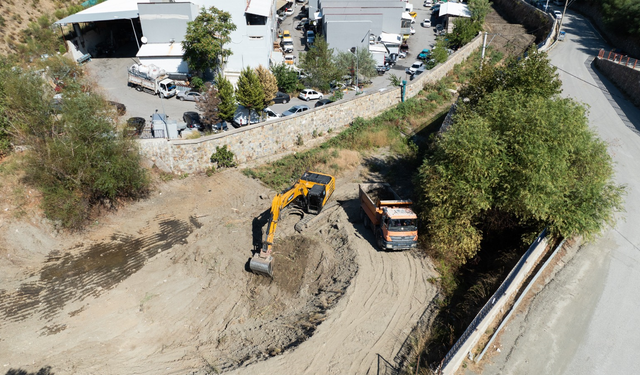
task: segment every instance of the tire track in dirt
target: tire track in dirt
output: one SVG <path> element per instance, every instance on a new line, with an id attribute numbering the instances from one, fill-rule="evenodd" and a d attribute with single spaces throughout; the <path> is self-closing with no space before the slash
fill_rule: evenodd
<path id="1" fill-rule="evenodd" d="M 435 295 L 436 288 L 427 282 L 428 277 L 436 276 L 427 258 L 412 252 L 391 253 L 375 251 L 373 237 L 360 223 L 351 228 L 349 238 L 350 246 L 355 249 L 358 272 L 341 301 L 329 312 L 327 320 L 320 325 L 314 335 L 293 350 L 271 359 L 244 367 L 231 372 L 233 374 L 276 373 L 301 374 L 376 374 L 377 355 L 381 356 L 391 362 L 425 307 L 425 303 Z M 363 239 L 361 233 L 366 234 Z"/>
<path id="2" fill-rule="evenodd" d="M 40 271 L 39 280 L 23 283 L 16 292 L 4 292 L 0 301 L 0 328 L 11 322 L 17 322 L 38 314 L 42 319 L 49 320 L 61 311 L 68 303 L 82 300 L 88 297 L 97 297 L 102 293 L 114 287 L 119 283 L 142 268 L 148 259 L 161 252 L 169 249 L 178 244 L 186 244 L 186 238 L 192 229 L 194 220 L 186 221 L 170 218 L 157 217 L 152 226 L 158 225 L 157 231 L 153 227 L 153 234 L 139 237 L 118 233 L 113 235 L 110 242 L 99 242 L 72 254 L 68 253 L 62 257 L 58 256 L 59 252 L 52 252 L 45 265 Z"/>

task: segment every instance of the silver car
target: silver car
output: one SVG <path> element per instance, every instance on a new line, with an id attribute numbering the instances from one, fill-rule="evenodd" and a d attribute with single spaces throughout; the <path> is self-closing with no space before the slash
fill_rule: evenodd
<path id="1" fill-rule="evenodd" d="M 192 101 L 197 102 L 201 100 L 202 99 L 202 95 L 200 93 L 192 91 L 187 92 L 179 91 L 176 96 L 178 100 L 183 101 Z"/>

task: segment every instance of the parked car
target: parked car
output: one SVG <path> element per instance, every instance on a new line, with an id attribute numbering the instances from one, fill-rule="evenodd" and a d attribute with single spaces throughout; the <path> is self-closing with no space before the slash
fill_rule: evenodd
<path id="1" fill-rule="evenodd" d="M 424 66 L 423 66 L 419 68 L 412 74 L 411 73 L 410 80 L 412 80 L 416 77 L 423 73 L 426 70 Z"/>
<path id="2" fill-rule="evenodd" d="M 566 36 L 566 32 L 564 31 L 560 31 L 559 35 L 558 36 L 558 40 L 562 41 L 564 40 Z"/>
<path id="3" fill-rule="evenodd" d="M 298 97 L 303 100 L 309 101 L 310 100 L 321 99 L 323 98 L 323 94 L 311 89 L 305 89 L 300 92 L 300 93 Z"/>
<path id="4" fill-rule="evenodd" d="M 201 117 L 200 117 L 199 113 L 193 111 L 183 112 L 183 120 L 187 125 L 188 128 L 196 128 L 199 130 L 203 130 L 204 128 Z"/>
<path id="5" fill-rule="evenodd" d="M 281 115 L 277 113 L 270 108 L 265 108 L 263 111 L 265 118 L 266 121 L 276 119 L 281 117 Z"/>
<path id="6" fill-rule="evenodd" d="M 435 31 L 438 33 L 442 32 L 443 30 L 443 25 L 441 24 L 437 24 L 435 27 Z"/>
<path id="7" fill-rule="evenodd" d="M 144 129 L 146 124 L 146 120 L 144 118 L 140 117 L 132 117 L 127 120 L 126 125 L 127 123 L 127 135 L 130 136 L 137 136 L 141 135 Z"/>
<path id="8" fill-rule="evenodd" d="M 433 0 L 425 0 L 423 6 L 426 7 L 431 7 L 433 4 Z"/>
<path id="9" fill-rule="evenodd" d="M 218 132 L 227 131 L 228 129 L 228 125 L 226 121 L 222 121 L 218 123 L 212 125 L 212 129 L 213 131 Z"/>
<path id="10" fill-rule="evenodd" d="M 295 61 L 295 59 L 294 55 L 290 54 L 288 54 L 284 56 L 284 63 L 288 65 L 294 65 Z"/>
<path id="11" fill-rule="evenodd" d="M 325 98 L 323 99 L 321 99 L 317 101 L 314 107 L 316 107 L 315 108 L 323 106 L 328 104 L 333 103 L 333 101 L 329 99 Z"/>
<path id="12" fill-rule="evenodd" d="M 177 99 L 181 101 L 192 101 L 196 102 L 201 100 L 202 99 L 202 95 L 198 92 L 192 91 L 187 92 L 179 91 L 176 96 Z"/>
<path id="13" fill-rule="evenodd" d="M 313 30 L 308 30 L 307 33 L 307 43 L 308 45 L 312 45 L 314 43 L 315 39 L 315 34 Z"/>
<path id="14" fill-rule="evenodd" d="M 291 38 L 291 34 L 289 30 L 284 30 L 282 36 L 284 38 Z"/>
<path id="15" fill-rule="evenodd" d="M 126 115 L 126 107 L 124 104 L 112 101 L 108 101 L 108 104 L 115 107 L 115 108 L 117 112 L 118 116 L 123 116 L 125 113 Z"/>
<path id="16" fill-rule="evenodd" d="M 418 56 L 418 59 L 422 60 L 426 60 L 426 59 L 430 58 L 431 54 L 430 50 L 428 49 L 423 49 Z"/>
<path id="17" fill-rule="evenodd" d="M 290 16 L 294 14 L 294 9 L 292 8 L 286 8 L 284 12 L 285 17 L 286 16 Z"/>
<path id="18" fill-rule="evenodd" d="M 398 59 L 402 59 L 406 58 L 407 54 L 405 51 L 402 51 L 398 53 Z"/>
<path id="19" fill-rule="evenodd" d="M 412 66 L 406 69 L 406 73 L 410 75 L 414 75 L 417 71 L 419 69 L 424 67 L 424 63 L 421 61 L 417 61 L 413 63 Z"/>
<path id="20" fill-rule="evenodd" d="M 274 103 L 281 103 L 285 104 L 289 102 L 290 100 L 290 95 L 285 93 L 279 92 L 277 92 L 275 97 L 273 99 Z"/>
<path id="21" fill-rule="evenodd" d="M 562 12 L 558 10 L 554 10 L 556 11 L 553 11 L 553 13 L 556 19 L 561 19 L 562 17 Z"/>
<path id="22" fill-rule="evenodd" d="M 305 105 L 296 105 L 287 110 L 288 111 L 283 112 L 281 116 L 283 117 L 292 115 L 303 112 L 309 110 L 309 107 Z"/>
<path id="23" fill-rule="evenodd" d="M 416 31 L 414 27 L 412 25 L 410 28 L 410 34 L 413 35 L 417 32 Z"/>
<path id="24" fill-rule="evenodd" d="M 309 23 L 309 20 L 307 19 L 303 19 L 296 25 L 296 29 L 299 30 L 304 30 L 308 27 Z"/>
<path id="25" fill-rule="evenodd" d="M 422 23 L 422 27 L 427 28 L 431 27 L 431 23 L 430 19 L 424 19 Z"/>

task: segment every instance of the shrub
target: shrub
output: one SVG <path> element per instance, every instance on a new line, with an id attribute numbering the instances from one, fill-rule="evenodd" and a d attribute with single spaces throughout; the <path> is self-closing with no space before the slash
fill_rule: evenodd
<path id="1" fill-rule="evenodd" d="M 201 92 L 203 91 L 205 87 L 204 83 L 202 79 L 198 77 L 193 77 L 190 82 L 190 84 L 193 90 L 196 91 Z"/>
<path id="2" fill-rule="evenodd" d="M 236 166 L 237 164 L 235 160 L 235 155 L 232 151 L 227 148 L 227 145 L 223 145 L 222 147 L 216 146 L 216 151 L 211 155 L 210 159 L 212 163 L 216 163 L 218 168 L 231 168 Z"/>

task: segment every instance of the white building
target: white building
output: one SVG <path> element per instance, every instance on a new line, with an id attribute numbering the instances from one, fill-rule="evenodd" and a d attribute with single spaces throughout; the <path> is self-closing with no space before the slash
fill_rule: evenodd
<path id="1" fill-rule="evenodd" d="M 212 6 L 230 13 L 237 29 L 230 34 L 231 42 L 226 45 L 233 53 L 227 60 L 223 70 L 225 76 L 235 83 L 242 69 L 246 67 L 255 68 L 260 65 L 268 67 L 273 59 L 278 59 L 278 53 L 273 51 L 273 43 L 276 39 L 277 29 L 276 6 L 280 7 L 287 2 L 280 0 L 195 0 L 180 2 L 173 0 L 109 0 L 56 22 L 60 24 L 73 24 L 75 35 L 72 41 L 76 49 L 73 56 L 77 58 L 87 53 L 97 56 L 135 56 L 144 64 L 154 64 L 171 73 L 188 73 L 188 67 L 182 59 L 183 51 L 182 46 L 188 23 L 196 18 L 202 8 L 207 9 Z"/>

